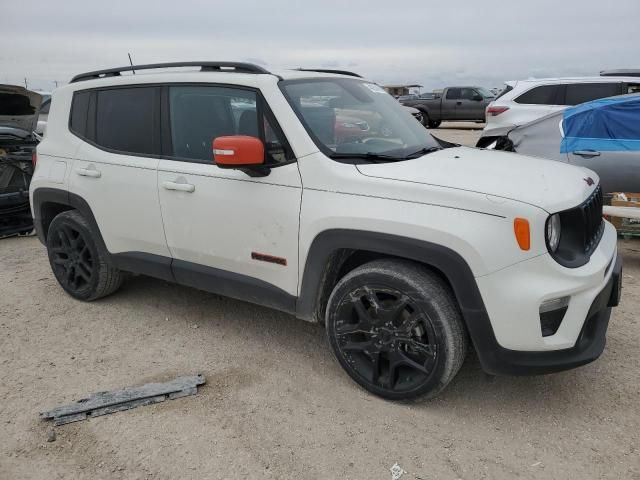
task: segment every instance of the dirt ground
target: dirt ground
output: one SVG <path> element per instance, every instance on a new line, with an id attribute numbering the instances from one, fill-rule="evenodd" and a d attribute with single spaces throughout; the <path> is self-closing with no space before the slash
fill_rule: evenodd
<path id="1" fill-rule="evenodd" d="M 410 404 L 386 402 L 367 393 L 354 384 L 332 358 L 322 328 L 264 308 L 144 277 L 132 277 L 117 294 L 91 304 L 74 301 L 59 288 L 50 271 L 45 250 L 35 237 L 0 239 L 0 479 L 215 479 L 219 478 L 390 479 L 395 462 L 406 472 L 401 479 L 640 479 L 640 334 L 637 313 L 640 309 L 640 241 L 619 241 L 625 263 L 623 304 L 613 312 L 605 353 L 598 361 L 574 371 L 539 377 L 490 377 L 483 374 L 476 358 L 470 357 L 447 390 L 435 400 Z M 202 372 L 208 380 L 197 395 L 54 428 L 37 416 L 39 412 L 95 392 L 158 381 Z M 478 135 L 477 124 L 462 130 L 446 126 L 433 132 L 445 139 L 473 144 Z M 57 438 L 49 443 L 52 430 Z"/>

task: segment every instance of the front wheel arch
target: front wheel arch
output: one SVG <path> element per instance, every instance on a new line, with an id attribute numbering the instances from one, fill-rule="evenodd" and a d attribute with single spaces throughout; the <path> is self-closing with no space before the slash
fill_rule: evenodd
<path id="1" fill-rule="evenodd" d="M 296 307 L 296 316 L 311 322 L 324 322 L 324 305 L 333 287 L 341 277 L 351 269 L 348 262 L 351 258 L 353 269 L 364 262 L 384 257 L 392 257 L 415 261 L 439 273 L 451 286 L 463 312 L 468 311 L 484 311 L 485 309 L 475 278 L 466 260 L 458 253 L 447 247 L 430 242 L 390 234 L 357 230 L 334 229 L 321 232 L 315 237 L 308 250 Z"/>

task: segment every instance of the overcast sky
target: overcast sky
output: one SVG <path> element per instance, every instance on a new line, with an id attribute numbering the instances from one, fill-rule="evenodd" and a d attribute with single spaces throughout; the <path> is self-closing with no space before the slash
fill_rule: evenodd
<path id="1" fill-rule="evenodd" d="M 379 83 L 416 82 L 430 89 L 453 84 L 475 84 L 490 87 L 502 85 L 504 80 L 549 76 L 596 75 L 602 68 L 640 68 L 636 35 L 640 24 L 640 0 L 617 0 L 613 2 L 589 0 L 496 1 L 459 0 L 434 2 L 426 0 L 385 1 L 371 0 L 277 1 L 155 0 L 56 0 L 48 1 L 20 0 L 0 0 L 0 83 L 23 83 L 26 76 L 30 88 L 50 90 L 55 79 L 62 84 L 79 72 L 128 64 L 127 52 L 132 52 L 135 64 L 188 60 L 233 60 L 252 61 L 276 69 L 302 66 L 351 69 Z"/>

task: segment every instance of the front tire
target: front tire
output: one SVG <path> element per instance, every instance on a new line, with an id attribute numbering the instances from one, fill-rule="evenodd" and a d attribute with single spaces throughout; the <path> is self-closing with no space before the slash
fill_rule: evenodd
<path id="1" fill-rule="evenodd" d="M 326 319 L 328 339 L 336 359 L 353 379 L 368 391 L 387 399 L 396 400 L 412 399 L 421 396 L 434 397 L 445 388 L 458 372 L 466 355 L 468 341 L 458 306 L 448 285 L 434 273 L 420 265 L 409 261 L 385 259 L 367 263 L 345 275 L 337 284 L 328 301 Z"/>
<path id="2" fill-rule="evenodd" d="M 438 128 L 441 124 L 442 122 L 439 120 L 429 120 L 428 124 L 428 128 L 433 129 Z"/>
<path id="3" fill-rule="evenodd" d="M 123 274 L 109 262 L 108 253 L 96 240 L 96 235 L 85 217 L 79 211 L 72 210 L 61 213 L 54 218 L 49 227 L 47 237 L 47 247 L 50 264 L 55 277 L 64 290 L 74 298 L 85 301 L 92 301 L 115 292 L 122 284 Z"/>

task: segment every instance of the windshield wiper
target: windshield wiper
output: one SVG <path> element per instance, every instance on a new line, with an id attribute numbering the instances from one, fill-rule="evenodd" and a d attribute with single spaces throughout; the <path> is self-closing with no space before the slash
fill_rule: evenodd
<path id="1" fill-rule="evenodd" d="M 433 146 L 435 147 L 425 147 L 421 149 L 406 156 L 405 158 L 410 159 L 418 158 L 418 157 L 437 151 L 442 150 L 442 147 L 437 147 Z"/>
<path id="2" fill-rule="evenodd" d="M 404 158 L 390 155 L 379 154 L 371 152 L 367 152 L 365 153 L 340 153 L 332 154 L 331 157 L 333 159 L 350 159 L 361 158 L 377 163 L 391 161 L 396 161 L 401 160 Z"/>

